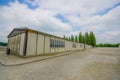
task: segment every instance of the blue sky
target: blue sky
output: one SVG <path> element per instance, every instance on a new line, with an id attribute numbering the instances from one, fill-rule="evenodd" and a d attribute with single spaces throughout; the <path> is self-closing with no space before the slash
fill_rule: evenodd
<path id="1" fill-rule="evenodd" d="M 2 6 L 6 5 L 10 2 L 12 1 L 13 2 L 15 0 L 0 0 L 0 5 Z"/>
<path id="2" fill-rule="evenodd" d="M 69 22 L 63 15 L 59 14 L 58 13 L 55 17 L 59 19 L 64 23 L 68 23 Z"/>
<path id="3" fill-rule="evenodd" d="M 97 43 L 120 43 L 120 0 L 0 0 L 0 41 L 7 42 L 7 35 L 11 32 L 13 28 L 18 27 L 26 27 L 40 31 L 52 34 L 55 34 L 62 37 L 64 35 L 68 36 L 72 35 L 76 35 L 80 32 L 84 33 L 87 32 L 93 31 L 95 34 L 97 38 Z"/>
<path id="4" fill-rule="evenodd" d="M 101 15 L 101 16 L 106 14 L 113 9 L 119 6 L 120 6 L 120 2 L 119 2 L 115 4 L 114 5 L 103 10 L 96 13 L 96 15 Z"/>

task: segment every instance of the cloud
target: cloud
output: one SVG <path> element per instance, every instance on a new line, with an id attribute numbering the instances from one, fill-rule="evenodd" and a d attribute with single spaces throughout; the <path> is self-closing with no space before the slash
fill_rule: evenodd
<path id="1" fill-rule="evenodd" d="M 105 33 L 111 36 L 116 36 L 120 35 L 120 31 L 109 31 Z"/>
<path id="2" fill-rule="evenodd" d="M 84 32 L 88 31 L 93 31 L 95 34 L 97 38 L 97 43 L 106 42 L 111 42 L 116 43 L 120 42 L 119 32 L 120 30 L 120 7 L 119 5 L 115 6 L 116 5 L 120 3 L 120 0 L 111 0 L 113 1 L 107 0 L 63 0 L 26 0 L 22 2 L 16 0 L 15 2 L 11 2 L 7 4 L 9 5 L 0 6 L 0 28 L 3 30 L 0 30 L 0 37 L 2 36 L 6 36 L 4 37 L 2 37 L 4 41 L 7 41 L 6 35 L 7 36 L 13 28 L 18 27 L 27 27 L 40 31 L 52 34 L 55 34 L 59 36 L 68 35 L 68 36 L 72 34 L 77 35 L 80 31 L 84 33 Z M 107 13 L 101 15 L 98 13 L 103 12 L 109 8 L 111 8 Z M 103 37 L 106 37 L 106 39 L 103 39 Z M 113 8 L 110 7 L 116 6 L 115 7 Z"/>
<path id="3" fill-rule="evenodd" d="M 97 41 L 99 41 L 99 43 L 117 43 L 118 42 L 119 44 L 120 40 L 120 36 L 119 38 L 120 32 L 120 31 L 106 31 L 108 32 L 104 32 L 102 33 L 97 35 Z M 107 42 L 105 42 L 106 39 Z"/>
<path id="4" fill-rule="evenodd" d="M 62 35 L 67 33 L 65 32 L 70 32 L 71 30 L 71 25 L 64 23 L 63 23 L 58 19 L 55 17 L 55 13 L 52 12 L 48 10 L 44 10 L 39 8 L 34 10 L 29 9 L 27 5 L 23 4 L 20 4 L 20 3 L 16 1 L 17 2 L 11 3 L 10 2 L 9 6 L 6 6 L 0 7 L 0 22 L 2 25 L 1 24 L 0 28 L 4 28 L 6 30 L 2 30 L 7 33 L 3 35 L 7 36 L 8 34 L 8 32 L 9 34 L 11 30 L 16 27 L 23 27 L 23 26 L 38 30 L 39 29 L 40 31 L 47 32 L 52 34 L 56 34 L 60 36 L 62 36 Z M 63 33 L 60 32 L 64 31 L 63 32 Z M 2 31 L 1 35 L 3 33 Z"/>

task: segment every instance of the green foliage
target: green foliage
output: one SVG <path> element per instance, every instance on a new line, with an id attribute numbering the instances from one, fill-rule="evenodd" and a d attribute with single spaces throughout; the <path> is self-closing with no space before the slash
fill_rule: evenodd
<path id="1" fill-rule="evenodd" d="M 71 35 L 71 41 L 74 41 L 74 37 L 75 36 Z"/>
<path id="2" fill-rule="evenodd" d="M 96 38 L 93 32 L 87 33 L 89 32 L 85 32 L 85 33 L 86 34 L 82 35 L 81 31 L 79 34 L 79 42 L 90 45 L 92 45 L 94 48 L 96 44 Z"/>
<path id="3" fill-rule="evenodd" d="M 70 36 L 68 40 L 71 40 Z"/>
<path id="4" fill-rule="evenodd" d="M 65 35 L 63 35 L 64 40 L 65 39 Z"/>
<path id="5" fill-rule="evenodd" d="M 82 37 L 82 32 L 80 32 L 78 37 L 79 43 L 83 43 L 83 37 L 82 39 L 83 35 Z"/>
<path id="6" fill-rule="evenodd" d="M 88 33 L 89 32 L 85 32 L 85 37 L 84 35 L 85 39 L 85 42 L 86 44 L 90 44 L 90 37 Z"/>
<path id="7" fill-rule="evenodd" d="M 100 43 L 102 44 L 97 44 L 96 47 L 119 47 L 119 44 L 115 44 L 103 43 L 105 44 Z"/>
<path id="8" fill-rule="evenodd" d="M 67 40 L 69 40 L 69 38 L 64 35 L 63 38 Z"/>
<path id="9" fill-rule="evenodd" d="M 0 42 L 0 46 L 7 46 L 7 43 L 4 42 Z"/>
<path id="10" fill-rule="evenodd" d="M 82 39 L 83 43 L 86 43 L 86 40 L 84 35 L 83 34 Z"/>
<path id="11" fill-rule="evenodd" d="M 75 36 L 75 42 L 78 42 L 78 38 L 79 37 Z"/>
<path id="12" fill-rule="evenodd" d="M 90 42 L 90 46 L 91 44 L 94 48 L 96 44 L 96 39 L 94 33 L 92 32 L 90 32 L 90 38 L 89 36 Z"/>
<path id="13" fill-rule="evenodd" d="M 64 34 L 64 38 L 68 40 L 77 42 L 86 44 L 91 45 L 94 47 L 95 47 L 96 43 L 96 38 L 93 32 L 87 33 L 89 32 L 85 32 L 84 36 L 81 31 L 78 36 L 71 35 L 70 37 L 65 37 L 65 36 Z"/>

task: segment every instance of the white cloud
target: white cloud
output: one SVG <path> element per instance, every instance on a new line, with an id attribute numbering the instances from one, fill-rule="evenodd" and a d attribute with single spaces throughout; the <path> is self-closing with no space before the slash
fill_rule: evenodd
<path id="1" fill-rule="evenodd" d="M 120 36 L 119 38 L 120 32 L 120 31 L 106 31 L 108 32 L 104 32 L 100 34 L 97 34 L 97 39 L 99 43 L 119 43 L 120 41 Z M 105 42 L 106 41 L 108 42 Z"/>
<path id="2" fill-rule="evenodd" d="M 71 25 L 64 23 L 63 23 L 58 19 L 54 17 L 55 13 L 51 11 L 47 10 L 44 10 L 39 8 L 35 10 L 32 10 L 27 7 L 27 5 L 23 4 L 18 3 L 20 2 L 16 2 L 14 3 L 10 3 L 9 6 L 6 6 L 0 7 L 0 22 L 2 25 L 1 24 L 0 28 L 3 28 L 3 26 L 5 30 L 2 30 L 6 32 L 6 35 L 4 34 L 6 37 L 8 34 L 8 32 L 9 34 L 11 30 L 16 27 L 23 27 L 23 26 L 38 30 L 38 29 L 45 32 L 52 33 L 52 34 L 56 33 L 61 36 L 67 32 L 70 32 L 71 30 Z M 63 32 L 63 33 L 60 32 L 64 31 Z"/>
<path id="3" fill-rule="evenodd" d="M 117 35 L 120 33 L 115 31 L 120 31 L 120 11 L 120 6 L 117 7 L 113 9 L 107 13 L 103 15 L 94 15 L 97 13 L 113 6 L 119 2 L 120 2 L 120 0 L 111 0 L 113 1 L 107 0 L 35 0 L 34 2 L 29 0 L 25 0 L 25 2 L 38 7 L 35 9 L 30 9 L 28 5 L 27 4 L 19 3 L 18 1 L 9 3 L 9 6 L 0 6 L 0 28 L 3 30 L 0 30 L 0 36 L 4 36 L 3 35 L 6 37 L 14 27 L 24 27 L 24 26 L 41 31 L 49 33 L 54 34 L 61 36 L 65 34 L 65 35 L 78 34 L 81 30 L 83 33 L 87 31 L 92 31 L 96 34 L 97 40 L 98 43 L 102 42 L 120 42 L 120 37 Z M 59 19 L 54 16 L 58 14 L 60 14 L 64 16 L 69 22 L 64 23 Z M 106 37 L 106 39 L 103 39 L 103 37 Z M 3 39 L 7 41 L 7 39 L 5 38 Z"/>
<path id="4" fill-rule="evenodd" d="M 120 31 L 109 31 L 104 33 L 108 34 L 106 35 L 115 36 L 119 36 L 120 35 Z"/>

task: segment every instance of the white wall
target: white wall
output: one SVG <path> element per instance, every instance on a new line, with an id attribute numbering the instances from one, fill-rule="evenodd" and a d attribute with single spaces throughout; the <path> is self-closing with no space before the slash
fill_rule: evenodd
<path id="1" fill-rule="evenodd" d="M 19 55 L 20 49 L 20 43 L 21 39 L 21 35 L 20 33 L 17 37 L 16 35 L 16 54 Z"/>
<path id="2" fill-rule="evenodd" d="M 19 55 L 22 56 L 23 56 L 24 51 L 24 47 L 25 41 L 24 43 L 25 39 L 25 33 L 22 33 L 21 35 L 20 46 L 20 50 Z"/>
<path id="3" fill-rule="evenodd" d="M 29 56 L 36 55 L 36 42 L 37 34 L 33 33 L 28 32 L 30 33 L 28 33 L 27 45 L 26 56 Z"/>
<path id="4" fill-rule="evenodd" d="M 50 37 L 46 36 L 45 37 L 45 48 L 44 52 L 46 53 L 50 53 Z"/>
<path id="5" fill-rule="evenodd" d="M 43 54 L 44 44 L 44 36 L 42 35 L 38 35 L 38 39 L 37 46 L 37 55 Z"/>
<path id="6" fill-rule="evenodd" d="M 69 51 L 70 47 L 71 49 L 69 42 L 70 41 L 65 41 L 65 51 Z"/>
<path id="7" fill-rule="evenodd" d="M 8 46 L 7 46 L 10 50 L 10 54 L 13 54 L 13 37 L 9 37 L 11 38 L 8 38 Z"/>
<path id="8" fill-rule="evenodd" d="M 8 48 L 10 48 L 10 53 L 15 55 L 19 55 L 20 53 L 20 48 L 21 44 L 20 46 L 21 42 L 21 34 L 19 34 L 10 38 L 8 38 Z"/>
<path id="9" fill-rule="evenodd" d="M 80 43 L 80 49 L 84 49 L 84 44 Z"/>

